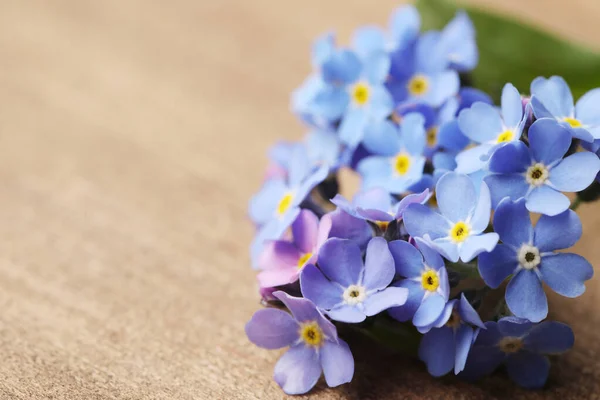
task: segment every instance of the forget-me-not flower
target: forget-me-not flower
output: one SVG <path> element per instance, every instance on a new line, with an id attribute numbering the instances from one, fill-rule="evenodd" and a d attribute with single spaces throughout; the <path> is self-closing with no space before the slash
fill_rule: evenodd
<path id="1" fill-rule="evenodd" d="M 268 308 L 257 311 L 246 325 L 245 330 L 250 341 L 260 347 L 267 349 L 277 349 L 290 346 L 288 351 L 280 358 L 275 367 L 274 378 L 286 394 L 304 394 L 314 387 L 323 372 L 327 386 L 334 387 L 351 381 L 354 373 L 354 359 L 347 343 L 338 337 L 336 327 L 320 313 L 313 303 L 306 299 L 293 297 L 281 291 L 272 294 L 284 303 L 291 313 L 275 308 Z"/>
<path id="2" fill-rule="evenodd" d="M 508 277 L 513 275 L 507 287 L 505 296 L 507 304 L 512 313 L 518 317 L 525 318 L 537 323 L 547 316 L 548 310 L 547 299 L 542 286 L 542 281 L 558 294 L 572 298 L 581 295 L 585 290 L 584 282 L 592 277 L 593 269 L 589 262 L 579 255 L 571 253 L 558 253 L 554 251 L 572 247 L 579 239 L 582 233 L 581 223 L 576 213 L 570 209 L 554 217 L 543 215 L 533 229 L 529 213 L 525 205 L 525 200 L 514 202 L 507 198 L 499 204 L 494 216 L 494 228 L 502 241 L 492 252 L 480 255 L 478 265 L 480 273 L 486 284 L 495 289 Z"/>
<path id="3" fill-rule="evenodd" d="M 478 195 L 474 183 L 467 175 L 450 172 L 441 177 L 436 184 L 436 199 L 441 214 L 436 213 L 424 205 L 414 204 L 407 208 L 404 214 L 404 221 L 406 229 L 411 236 L 424 238 L 428 243 L 450 261 L 456 262 L 460 259 L 464 262 L 468 262 L 481 253 L 491 251 L 498 241 L 498 233 L 484 233 L 490 221 L 491 207 L 490 193 L 486 184 L 482 182 Z"/>
<path id="4" fill-rule="evenodd" d="M 499 149 L 493 155 L 489 164 L 490 175 L 485 178 L 492 194 L 492 203 L 495 208 L 504 197 L 514 200 L 525 198 L 528 211 L 551 215 L 556 215 L 568 209 L 570 201 L 562 192 L 575 192 L 583 190 L 592 183 L 600 169 L 600 160 L 596 154 L 589 152 L 578 152 L 563 159 L 571 144 L 571 135 L 565 128 L 552 119 L 544 118 L 535 121 L 528 130 L 529 148 L 522 142 L 510 143 Z"/>

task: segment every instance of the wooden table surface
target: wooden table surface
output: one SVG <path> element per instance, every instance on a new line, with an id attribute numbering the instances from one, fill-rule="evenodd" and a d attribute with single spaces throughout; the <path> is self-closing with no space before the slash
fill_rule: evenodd
<path id="1" fill-rule="evenodd" d="M 270 377 L 279 353 L 257 349 L 246 340 L 242 326 L 260 306 L 247 252 L 253 229 L 246 216 L 246 200 L 260 185 L 268 148 L 277 138 L 298 139 L 304 129 L 288 111 L 289 94 L 309 72 L 309 46 L 314 36 L 334 27 L 345 39 L 354 27 L 364 23 L 385 23 L 397 0 L 361 1 L 188 0 L 167 2 L 138 0 L 48 1 L 3 0 L 0 5 L 0 399 L 277 399 L 285 397 Z M 549 388 L 541 392 L 520 391 L 501 374 L 472 386 L 451 378 L 431 379 L 420 363 L 393 356 L 365 345 L 356 349 L 357 368 L 353 384 L 330 390 L 321 382 L 313 392 L 316 399 L 562 398 L 587 399 L 600 397 L 600 309 L 600 283 L 597 277 L 588 283 L 588 292 L 578 300 L 551 299 L 555 318 L 572 323 L 577 337 L 576 349 L 554 366 Z M 513 0 L 500 2 L 480 1 L 592 44 L 600 34 L 600 4 L 595 0 Z M 600 218 L 592 206 L 583 206 L 584 238 L 576 250 L 600 265 L 600 240 L 594 237 Z"/>

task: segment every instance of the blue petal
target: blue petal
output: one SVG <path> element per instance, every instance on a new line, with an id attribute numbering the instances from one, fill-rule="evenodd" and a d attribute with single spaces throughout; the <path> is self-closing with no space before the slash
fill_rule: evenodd
<path id="1" fill-rule="evenodd" d="M 429 31 L 422 34 L 418 39 L 415 50 L 415 64 L 418 71 L 423 72 L 428 75 L 445 70 L 447 63 L 446 56 L 439 45 L 440 33 L 433 31 Z M 457 72 L 451 71 L 453 72 L 458 76 Z"/>
<path id="2" fill-rule="evenodd" d="M 360 192 L 354 196 L 353 203 L 356 207 L 366 210 L 378 210 L 386 213 L 390 211 L 392 207 L 392 199 L 390 194 L 385 190 L 381 188 L 376 188 Z"/>
<path id="3" fill-rule="evenodd" d="M 492 207 L 496 209 L 501 200 L 507 197 L 514 201 L 524 197 L 529 189 L 529 185 L 522 174 L 518 174 L 494 174 L 486 176 L 484 180 L 489 187 L 492 199 Z"/>
<path id="4" fill-rule="evenodd" d="M 359 246 L 360 249 L 365 249 L 369 240 L 373 237 L 373 231 L 367 222 L 362 219 L 356 218 L 341 210 L 336 210 L 324 215 L 320 221 L 319 232 L 327 232 L 325 237 L 330 238 L 336 238 L 347 239 Z"/>
<path id="5" fill-rule="evenodd" d="M 299 185 L 304 179 L 310 175 L 311 170 L 313 166 L 310 162 L 308 157 L 308 153 L 304 145 L 299 145 L 294 147 L 291 153 L 290 157 L 288 176 L 288 182 L 291 187 L 295 187 Z"/>
<path id="6" fill-rule="evenodd" d="M 320 247 L 318 258 L 320 268 L 327 278 L 340 284 L 345 287 L 358 283 L 361 272 L 363 268 L 362 255 L 359 246 L 348 240 L 334 238 L 330 238 Z"/>
<path id="7" fill-rule="evenodd" d="M 322 64 L 330 57 L 334 54 L 335 48 L 335 36 L 333 32 L 328 32 L 325 34 L 320 36 L 313 42 L 312 49 L 312 64 L 315 69 L 319 69 Z"/>
<path id="8" fill-rule="evenodd" d="M 470 87 L 461 87 L 459 94 L 459 111 L 470 107 L 477 102 L 481 102 L 492 105 L 493 101 L 490 96 L 486 93 L 478 89 Z"/>
<path id="9" fill-rule="evenodd" d="M 408 289 L 408 297 L 404 305 L 389 309 L 388 312 L 393 318 L 399 321 L 404 322 L 412 319 L 415 313 L 421 304 L 425 293 L 420 283 L 407 279 L 405 280 L 401 280 L 392 285 L 395 287 Z"/>
<path id="10" fill-rule="evenodd" d="M 369 156 L 358 163 L 357 170 L 363 179 L 362 184 L 362 189 L 365 190 L 377 187 L 383 187 L 389 190 L 386 186 L 392 177 L 392 169 L 391 160 L 389 157 L 375 156 Z"/>
<path id="11" fill-rule="evenodd" d="M 352 47 L 363 59 L 367 59 L 373 52 L 380 52 L 385 50 L 386 41 L 384 33 L 379 27 L 373 26 L 366 26 L 359 28 L 354 32 L 352 40 Z"/>
<path id="12" fill-rule="evenodd" d="M 589 91 L 582 96 L 577 102 L 575 106 L 575 117 L 585 125 L 590 125 L 595 126 L 600 125 L 600 112 L 598 109 L 598 104 L 600 104 L 600 88 L 596 88 Z"/>
<path id="13" fill-rule="evenodd" d="M 385 118 L 389 117 L 392 113 L 394 106 L 394 102 L 392 96 L 387 89 L 383 86 L 375 86 L 375 85 L 371 87 L 371 93 L 368 106 L 369 110 L 369 114 L 371 118 L 376 120 Z"/>
<path id="14" fill-rule="evenodd" d="M 445 265 L 443 260 L 439 254 L 435 250 L 430 247 L 426 241 L 420 238 L 414 238 L 417 247 L 422 254 L 426 265 L 435 270 L 440 271 Z"/>
<path id="15" fill-rule="evenodd" d="M 304 394 L 314 387 L 318 380 L 322 372 L 318 354 L 315 348 L 306 346 L 299 344 L 289 349 L 278 361 L 275 367 L 274 374 L 274 379 L 286 394 Z"/>
<path id="16" fill-rule="evenodd" d="M 548 306 L 546 296 L 543 290 L 541 280 L 533 270 L 521 270 L 512 278 L 507 287 L 506 292 L 506 301 L 508 306 L 512 313 L 518 317 L 528 319 L 533 322 L 538 322 L 546 318 L 548 311 Z"/>
<path id="17" fill-rule="evenodd" d="M 363 74 L 370 83 L 374 85 L 379 85 L 383 83 L 389 74 L 391 62 L 389 56 L 381 50 L 379 51 L 370 53 L 367 59 L 363 61 Z"/>
<path id="18" fill-rule="evenodd" d="M 419 204 L 413 204 L 406 209 L 404 213 L 404 220 L 405 226 L 409 234 L 414 237 L 422 237 L 428 234 L 433 239 L 448 236 L 448 233 L 451 228 L 450 222 L 439 214 L 432 211 L 429 207 Z"/>
<path id="19" fill-rule="evenodd" d="M 476 346 L 493 347 L 497 347 L 498 342 L 507 334 L 500 332 L 499 327 L 497 322 L 492 321 L 488 321 L 484 323 L 485 329 L 480 330 L 477 336 L 475 344 Z"/>
<path id="20" fill-rule="evenodd" d="M 363 144 L 368 151 L 376 155 L 392 156 L 398 153 L 400 149 L 400 138 L 398 128 L 390 121 L 386 119 L 382 119 L 384 120 L 372 122 L 366 129 L 366 133 L 363 140 Z"/>
<path id="21" fill-rule="evenodd" d="M 341 163 L 340 156 L 340 143 L 337 135 L 333 132 L 321 130 L 317 130 L 309 133 L 306 137 L 306 144 L 308 155 L 311 160 L 314 164 L 326 164 L 332 167 L 336 167 Z"/>
<path id="22" fill-rule="evenodd" d="M 432 88 L 424 100 L 424 102 L 432 106 L 437 107 L 441 106 L 445 101 L 457 94 L 460 86 L 460 81 L 458 73 L 452 70 L 446 70 L 446 71 L 430 76 Z"/>
<path id="23" fill-rule="evenodd" d="M 509 377 L 520 386 L 530 389 L 535 389 L 543 387 L 548 377 L 550 367 L 550 363 L 547 357 L 523 351 L 510 356 L 506 361 L 506 366 Z"/>
<path id="24" fill-rule="evenodd" d="M 474 234 L 482 232 L 487 228 L 490 223 L 491 205 L 491 195 L 488 187 L 485 182 L 481 182 L 479 190 L 479 195 L 477 203 L 475 208 L 473 211 L 470 222 Z"/>
<path id="25" fill-rule="evenodd" d="M 544 118 L 535 121 L 529 129 L 528 134 L 531 152 L 535 161 L 548 165 L 562 158 L 568 150 L 571 144 L 571 136 L 568 131 L 559 124 L 554 119 Z"/>
<path id="26" fill-rule="evenodd" d="M 530 103 L 534 114 L 537 119 L 546 118 L 554 118 L 554 117 L 550 111 L 548 111 L 542 102 L 538 97 L 534 95 L 531 99 Z"/>
<path id="27" fill-rule="evenodd" d="M 340 138 L 343 143 L 351 147 L 356 147 L 362 140 L 365 134 L 368 122 L 368 114 L 364 108 L 356 108 L 354 109 L 349 109 L 341 122 L 338 132 Z"/>
<path id="28" fill-rule="evenodd" d="M 449 172 L 440 178 L 436 185 L 436 195 L 438 206 L 442 214 L 452 222 L 466 221 L 473 211 L 476 205 L 477 200 L 477 196 L 474 185 L 468 176 L 452 172 Z"/>
<path id="29" fill-rule="evenodd" d="M 408 151 L 411 155 L 422 155 L 426 145 L 425 130 L 424 126 L 425 122 L 424 117 L 418 113 L 409 113 L 404 116 L 400 128 L 401 143 Z"/>
<path id="30" fill-rule="evenodd" d="M 452 370 L 455 362 L 455 352 L 454 335 L 452 329 L 448 327 L 444 327 L 437 329 L 433 329 L 424 335 L 419 346 L 419 358 L 426 363 L 428 371 L 431 375 L 437 377 L 445 375 Z"/>
<path id="31" fill-rule="evenodd" d="M 464 369 L 460 374 L 460 376 L 469 380 L 475 380 L 492 373 L 504 361 L 505 355 L 495 346 L 478 346 L 477 341 L 470 352 Z M 482 331 L 479 333 L 483 333 L 486 331 Z"/>
<path id="32" fill-rule="evenodd" d="M 575 192 L 583 190 L 591 184 L 600 170 L 600 160 L 596 154 L 589 152 L 580 152 L 564 158 L 558 165 L 551 169 L 549 180 L 550 184 L 560 191 L 569 192 Z"/>
<path id="33" fill-rule="evenodd" d="M 465 297 L 464 293 L 461 293 L 460 299 L 458 307 L 458 311 L 461 319 L 465 322 L 483 329 L 485 329 L 485 326 L 477 312 Z"/>
<path id="34" fill-rule="evenodd" d="M 451 63 L 451 67 L 461 72 L 472 70 L 478 64 L 478 52 L 475 40 L 475 32 L 473 24 L 465 12 L 459 11 L 453 19 L 446 26 L 441 33 L 440 45 L 446 53 L 448 59 Z"/>
<path id="35" fill-rule="evenodd" d="M 498 244 L 492 252 L 488 253 L 484 253 L 479 256 L 478 263 L 479 272 L 482 278 L 487 285 L 494 289 L 500 286 L 503 281 L 516 270 L 518 266 L 517 255 L 513 249 L 503 244 Z"/>
<path id="36" fill-rule="evenodd" d="M 332 54 L 321 67 L 322 75 L 325 81 L 333 83 L 340 82 L 348 84 L 356 81 L 359 77 L 362 66 L 359 59 L 355 53 L 347 50 L 339 50 Z"/>
<path id="37" fill-rule="evenodd" d="M 570 201 L 565 195 L 546 185 L 543 185 L 532 190 L 532 191 L 526 198 L 526 207 L 531 212 L 539 213 L 551 216 L 554 216 L 567 210 L 570 205 Z"/>
<path id="38" fill-rule="evenodd" d="M 584 282 L 592 278 L 593 274 L 593 269 L 590 263 L 583 257 L 577 254 L 567 253 L 559 253 L 542 257 L 542 262 L 539 268 L 541 275 L 541 279 L 555 292 L 565 297 L 574 298 L 579 296 L 585 292 L 585 287 Z"/>
<path id="39" fill-rule="evenodd" d="M 499 320 L 497 326 L 498 330 L 503 336 L 522 337 L 526 335 L 531 329 L 534 325 L 529 321 L 525 319 L 512 316 L 508 317 L 505 317 Z"/>
<path id="40" fill-rule="evenodd" d="M 334 325 L 328 320 L 322 314 L 310 300 L 300 297 L 294 297 L 282 291 L 273 291 L 273 296 L 281 301 L 290 311 L 293 317 L 299 322 L 314 322 L 316 321 L 323 331 L 324 334 L 332 340 L 337 340 L 337 331 Z"/>
<path id="41" fill-rule="evenodd" d="M 334 121 L 342 117 L 350 102 L 349 96 L 347 92 L 336 87 L 329 86 L 318 90 L 310 100 L 309 104 L 305 104 L 305 109 L 298 110 L 298 112 L 310 112 L 328 120 Z"/>
<path id="42" fill-rule="evenodd" d="M 330 309 L 341 303 L 343 300 L 343 291 L 341 287 L 327 279 L 319 269 L 310 263 L 304 267 L 300 275 L 300 283 L 303 296 L 310 300 L 322 309 Z"/>
<path id="43" fill-rule="evenodd" d="M 274 215 L 277 205 L 281 200 L 284 194 L 289 189 L 283 180 L 276 179 L 267 181 L 260 190 L 260 191 L 251 198 L 249 204 L 249 214 L 252 221 L 260 225 L 269 221 Z"/>
<path id="44" fill-rule="evenodd" d="M 478 171 L 485 167 L 487 162 L 482 158 L 488 155 L 488 154 L 493 147 L 491 144 L 484 144 L 462 151 L 456 157 L 456 164 L 457 162 L 456 172 L 464 174 L 470 174 Z"/>
<path id="45" fill-rule="evenodd" d="M 503 88 L 501 100 L 502 111 L 502 115 L 506 126 L 513 129 L 517 127 L 523 118 L 523 105 L 519 91 L 511 84 L 507 83 Z"/>
<path id="46" fill-rule="evenodd" d="M 389 248 L 394 260 L 396 273 L 400 276 L 411 278 L 419 277 L 423 271 L 423 258 L 420 252 L 414 246 L 407 242 L 402 240 L 396 240 L 389 243 Z"/>
<path id="47" fill-rule="evenodd" d="M 437 140 L 440 147 L 450 150 L 455 151 L 459 151 L 465 148 L 468 144 L 469 140 L 461 131 L 457 120 L 452 120 L 442 125 L 439 129 Z"/>
<path id="48" fill-rule="evenodd" d="M 564 249 L 572 247 L 580 238 L 582 234 L 582 227 L 581 222 L 577 214 L 573 210 L 568 210 L 558 215 L 553 217 L 542 215 L 535 226 L 535 235 L 534 244 L 542 252 Z"/>
<path id="49" fill-rule="evenodd" d="M 360 323 L 366 319 L 366 315 L 355 306 L 345 304 L 341 304 L 332 309 L 327 311 L 327 315 L 334 320 L 347 323 Z"/>
<path id="50" fill-rule="evenodd" d="M 514 202 L 506 197 L 497 207 L 494 217 L 494 229 L 499 235 L 503 243 L 508 244 L 514 247 L 518 248 L 525 243 L 532 244 L 534 236 L 534 231 L 531 223 L 529 211 L 525 208 L 525 200 L 523 199 Z"/>
<path id="51" fill-rule="evenodd" d="M 335 387 L 351 381 L 354 373 L 354 358 L 347 343 L 341 339 L 336 342 L 326 341 L 320 349 L 320 360 L 326 382 L 329 387 Z"/>
<path id="52" fill-rule="evenodd" d="M 440 295 L 432 294 L 424 300 L 417 310 L 413 318 L 412 322 L 416 327 L 429 325 L 435 321 L 440 315 L 443 311 L 446 302 Z"/>
<path id="53" fill-rule="evenodd" d="M 523 142 L 519 141 L 511 142 L 495 150 L 490 159 L 489 168 L 490 172 L 507 174 L 508 173 L 518 173 L 525 172 L 532 162 L 529 149 Z"/>
<path id="54" fill-rule="evenodd" d="M 468 109 L 461 111 L 458 117 L 459 126 L 462 132 L 470 139 L 477 143 L 486 143 L 496 139 L 499 134 L 503 131 L 503 126 L 501 117 L 497 109 L 487 103 L 477 102 Z"/>
<path id="55" fill-rule="evenodd" d="M 388 248 L 388 243 L 383 237 L 374 237 L 369 243 L 367 247 L 365 265 L 362 280 L 362 285 L 368 290 L 381 290 L 387 287 L 394 278 L 395 272 L 394 260 Z"/>
<path id="56" fill-rule="evenodd" d="M 397 287 L 388 287 L 388 288 L 369 295 L 364 302 L 364 313 L 368 316 L 372 316 L 378 314 L 382 311 L 392 308 L 404 305 L 408 299 L 409 293 L 408 289 Z"/>
<path id="57" fill-rule="evenodd" d="M 436 239 L 428 242 L 430 246 L 451 262 L 457 262 L 459 259 L 459 249 L 458 244 L 451 241 L 447 238 Z"/>
<path id="58" fill-rule="evenodd" d="M 258 310 L 246 325 L 245 330 L 248 339 L 257 346 L 267 349 L 276 349 L 290 346 L 298 340 L 298 324 L 290 314 L 282 310 L 271 308 Z"/>
<path id="59" fill-rule="evenodd" d="M 457 374 L 464 370 L 467 359 L 473 343 L 474 333 L 473 329 L 469 326 L 465 324 L 461 324 L 460 328 L 456 333 L 456 353 L 454 365 L 454 370 L 455 374 Z"/>
<path id="60" fill-rule="evenodd" d="M 480 235 L 468 237 L 460 249 L 460 259 L 464 262 L 469 262 L 480 254 L 484 252 L 488 252 L 492 251 L 498 242 L 499 238 L 497 233 L 486 233 Z"/>
<path id="61" fill-rule="evenodd" d="M 572 116 L 574 112 L 573 98 L 570 90 L 563 78 L 557 76 L 553 76 L 548 79 L 541 77 L 534 79 L 531 84 L 531 94 L 537 98 L 543 105 L 546 110 L 553 116 L 557 118 L 568 117 Z M 537 111 L 534 106 L 534 112 L 536 112 L 536 117 L 541 118 L 537 115 Z"/>
<path id="62" fill-rule="evenodd" d="M 546 354 L 560 354 L 572 348 L 574 344 L 574 335 L 572 330 L 568 325 L 554 321 L 545 321 L 533 327 L 524 339 L 525 350 L 526 349 L 535 353 Z"/>
<path id="63" fill-rule="evenodd" d="M 280 239 L 287 229 L 290 226 L 300 213 L 300 208 L 296 207 L 292 207 L 286 212 L 282 218 L 276 218 L 272 219 L 267 223 L 261 227 L 252 242 L 250 252 L 251 250 L 251 257 L 253 268 L 259 268 L 259 259 L 264 247 L 264 243 L 269 240 L 275 240 Z"/>
<path id="64" fill-rule="evenodd" d="M 402 48 L 415 39 L 419 32 L 421 23 L 419 11 L 412 5 L 408 4 L 399 7 L 392 13 L 389 24 L 390 28 L 390 33 L 396 46 Z"/>

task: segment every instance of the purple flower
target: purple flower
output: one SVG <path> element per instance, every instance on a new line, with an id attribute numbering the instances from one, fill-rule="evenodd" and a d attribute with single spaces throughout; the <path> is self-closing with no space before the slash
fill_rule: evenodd
<path id="1" fill-rule="evenodd" d="M 411 236 L 424 238 L 432 247 L 450 261 L 455 262 L 460 258 L 463 262 L 468 262 L 484 251 L 492 251 L 498 240 L 498 235 L 494 233 L 484 233 L 489 223 L 491 208 L 490 193 L 486 185 L 482 183 L 478 195 L 474 184 L 468 176 L 450 172 L 440 178 L 436 186 L 436 198 L 441 215 L 433 211 L 424 205 L 414 204 L 407 208 L 404 214 L 404 221 L 406 229 Z"/>
<path id="2" fill-rule="evenodd" d="M 490 321 L 485 323 L 486 329 L 480 331 L 468 357 L 465 369 L 460 375 L 468 379 L 478 379 L 493 372 L 501 364 L 505 365 L 510 378 L 520 386 L 531 389 L 540 388 L 544 385 L 547 379 L 550 367 L 550 363 L 547 356 L 561 353 L 570 349 L 574 343 L 574 336 L 570 327 L 562 323 L 551 321 L 546 321 L 536 325 L 528 321 L 514 317 L 505 317 L 497 322 Z"/>
<path id="3" fill-rule="evenodd" d="M 424 335 L 419 345 L 419 358 L 426 363 L 430 374 L 434 376 L 442 376 L 453 370 L 457 374 L 463 370 L 471 347 L 478 333 L 470 325 L 485 329 L 484 325 L 479 316 L 462 293 L 460 299 L 454 299 L 447 303 L 434 328 Z"/>
<path id="4" fill-rule="evenodd" d="M 514 203 L 505 198 L 500 204 L 494 216 L 494 228 L 502 241 L 491 253 L 485 253 L 480 256 L 478 265 L 480 273 L 486 284 L 496 289 L 508 276 L 512 277 L 506 289 L 506 302 L 512 313 L 518 317 L 525 318 L 537 323 L 547 316 L 548 310 L 547 300 L 542 286 L 542 282 L 559 294 L 571 298 L 581 295 L 585 290 L 584 282 L 592 277 L 593 269 L 589 262 L 579 255 L 570 253 L 557 253 L 553 251 L 571 247 L 578 241 L 582 233 L 581 223 L 576 213 L 570 210 L 553 217 L 543 215 L 533 229 L 524 199 Z"/>
<path id="5" fill-rule="evenodd" d="M 397 240 L 389 243 L 389 248 L 394 261 L 396 274 L 406 278 L 397 282 L 393 286 L 408 289 L 408 297 L 406 303 L 399 307 L 391 308 L 388 312 L 394 318 L 403 322 L 412 318 L 412 322 L 419 330 L 426 331 L 436 322 L 442 313 L 449 297 L 449 285 L 447 272 L 443 260 L 437 252 L 432 249 L 420 238 L 415 238 L 416 247 L 405 241 Z"/>
<path id="6" fill-rule="evenodd" d="M 334 387 L 351 381 L 354 371 L 354 360 L 351 352 L 346 342 L 338 338 L 335 326 L 320 313 L 312 302 L 307 299 L 292 297 L 283 292 L 279 291 L 273 295 L 281 300 L 291 312 L 291 314 L 275 308 L 268 308 L 257 311 L 246 325 L 245 330 L 250 341 L 260 347 L 267 349 L 277 349 L 289 346 L 289 350 L 280 358 L 275 367 L 274 378 L 286 394 L 304 394 L 314 387 L 323 371 L 328 386 Z"/>
<path id="7" fill-rule="evenodd" d="M 600 169 L 600 159 L 594 153 L 586 152 L 575 153 L 563 159 L 571 144 L 571 136 L 567 130 L 552 119 L 545 118 L 534 121 L 528 132 L 529 148 L 522 142 L 510 143 L 497 150 L 491 158 L 489 168 L 493 174 L 484 178 L 490 189 L 494 208 L 505 196 L 515 200 L 525 198 L 528 211 L 554 216 L 561 213 L 569 208 L 570 201 L 562 192 L 575 192 L 583 190 L 592 183 Z"/>
<path id="8" fill-rule="evenodd" d="M 404 288 L 388 287 L 394 278 L 394 261 L 388 247 L 388 243 L 382 237 L 375 237 L 369 242 L 366 252 L 366 260 L 363 265 L 362 255 L 359 247 L 351 241 L 334 238 L 328 240 L 324 243 L 319 252 L 319 268 L 311 264 L 306 266 L 303 270 L 300 277 L 302 294 L 313 302 L 321 309 L 325 310 L 330 317 L 335 320 L 352 323 L 362 322 L 368 316 L 373 316 L 388 308 L 402 305 L 407 301 L 408 290 Z"/>

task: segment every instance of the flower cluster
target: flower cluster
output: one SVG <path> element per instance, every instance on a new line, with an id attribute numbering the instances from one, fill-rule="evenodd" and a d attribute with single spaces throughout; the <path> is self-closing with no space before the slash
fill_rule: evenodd
<path id="1" fill-rule="evenodd" d="M 503 88 L 499 107 L 484 93 L 463 83 L 478 61 L 473 24 L 462 11 L 442 30 L 420 33 L 420 18 L 414 6 L 403 6 L 394 12 L 387 30 L 369 26 L 356 30 L 348 48 L 337 45 L 333 33 L 317 38 L 312 50 L 313 73 L 292 95 L 292 109 L 310 129 L 304 141 L 278 143 L 270 153 L 270 162 L 262 189 L 250 200 L 249 214 L 258 229 L 250 251 L 265 308 L 257 312 L 245 327 L 250 341 L 266 349 L 290 347 L 275 366 L 274 379 L 288 395 L 308 392 L 323 374 L 329 387 L 352 381 L 355 363 L 348 344 L 339 336 L 348 330 L 367 331 L 379 321 L 415 334 L 420 340 L 416 353 L 434 377 L 452 372 L 467 379 L 477 379 L 504 364 L 512 381 L 527 388 L 539 388 L 546 382 L 550 365 L 547 355 L 567 351 L 574 343 L 573 331 L 565 324 L 548 320 L 548 304 L 544 287 L 570 299 L 582 295 L 594 271 L 588 261 L 576 254 L 556 251 L 571 248 L 583 234 L 580 220 L 574 210 L 580 198 L 572 202 L 565 194 L 590 190 L 600 170 L 600 108 L 600 89 L 591 90 L 574 103 L 568 84 L 561 77 L 536 78 L 526 96 L 508 82 Z M 350 168 L 362 178 L 360 188 L 351 200 L 340 195 L 337 171 Z M 533 226 L 530 213 L 542 214 Z"/>

